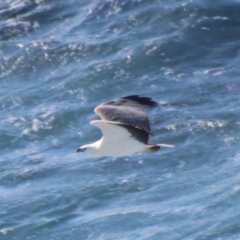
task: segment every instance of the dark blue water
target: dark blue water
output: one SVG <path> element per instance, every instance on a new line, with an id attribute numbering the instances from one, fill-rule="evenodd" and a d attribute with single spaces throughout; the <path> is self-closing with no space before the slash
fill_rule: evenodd
<path id="1" fill-rule="evenodd" d="M 5 0 L 0 3 L 0 148 L 0 240 L 20 239 L 85 240 L 231 240 L 240 239 L 240 105 L 240 2 L 236 0 L 225 1 L 191 0 L 182 1 L 132 0 L 55 1 L 51 0 Z M 94 158 L 85 154 L 77 154 L 76 149 L 81 145 L 95 141 L 101 137 L 100 131 L 88 123 L 96 117 L 93 110 L 96 105 L 112 99 L 133 94 L 152 97 L 161 106 L 149 112 L 155 141 L 176 145 L 174 149 L 164 149 L 153 154 L 143 153 L 121 158 Z"/>

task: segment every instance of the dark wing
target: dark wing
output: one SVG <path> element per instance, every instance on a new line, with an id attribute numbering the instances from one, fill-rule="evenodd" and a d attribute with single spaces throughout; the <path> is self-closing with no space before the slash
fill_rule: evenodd
<path id="1" fill-rule="evenodd" d="M 124 124 L 115 124 L 118 125 L 126 129 L 131 135 L 131 136 L 140 142 L 145 143 L 143 144 L 148 144 L 150 136 L 149 132 L 147 132 L 144 130 L 140 128 L 136 128 L 136 127 Z"/>
<path id="2" fill-rule="evenodd" d="M 123 98 L 115 99 L 101 104 L 97 107 L 105 105 L 118 106 L 122 106 L 129 107 L 143 111 L 149 108 L 153 108 L 158 106 L 158 104 L 150 98 L 148 97 L 141 97 L 138 95 L 130 95 L 132 96 L 121 97 Z"/>
<path id="3" fill-rule="evenodd" d="M 98 106 L 94 109 L 95 113 L 99 115 L 102 120 L 107 121 L 115 122 L 124 124 L 139 128 L 144 130 L 148 133 L 152 132 L 151 131 L 149 120 L 147 114 L 146 116 L 145 110 L 149 108 L 153 108 L 158 106 L 156 102 L 147 97 L 141 97 L 137 95 L 129 96 L 113 100 L 102 104 Z"/>

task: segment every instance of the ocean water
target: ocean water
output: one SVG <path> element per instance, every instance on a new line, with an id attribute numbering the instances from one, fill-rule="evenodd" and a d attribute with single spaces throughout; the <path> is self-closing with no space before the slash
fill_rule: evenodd
<path id="1" fill-rule="evenodd" d="M 80 0 L 2 0 L 0 4 L 0 164 L 0 240 L 7 240 L 68 240 L 235 240 L 240 238 L 240 75 L 240 2 L 236 0 L 223 1 L 197 0 L 91 0 Z M 148 112 L 154 134 L 153 141 L 176 145 L 174 149 L 163 149 L 153 154 L 139 153 L 120 158 L 97 158 L 75 152 L 78 146 L 95 141 L 101 137 L 100 131 L 88 123 L 97 118 L 93 111 L 95 106 L 108 100 L 134 94 L 151 97 L 159 103 L 159 107 Z"/>

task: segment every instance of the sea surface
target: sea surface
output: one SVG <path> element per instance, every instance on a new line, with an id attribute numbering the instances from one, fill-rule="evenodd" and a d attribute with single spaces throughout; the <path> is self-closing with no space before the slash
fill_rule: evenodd
<path id="1" fill-rule="evenodd" d="M 240 0 L 168 0 L 1 0 L 0 5 L 0 193 L 0 240 L 193 240 L 240 240 Z M 88 122 L 99 118 L 92 110 L 100 103 L 129 95 L 139 95 L 153 98 L 160 106 L 148 112 L 153 131 L 152 141 L 176 145 L 171 149 L 162 149 L 155 153 L 137 153 L 130 156 L 118 158 L 104 157 L 92 157 L 84 153 L 76 153 L 79 146 L 99 140 L 102 133 Z"/>

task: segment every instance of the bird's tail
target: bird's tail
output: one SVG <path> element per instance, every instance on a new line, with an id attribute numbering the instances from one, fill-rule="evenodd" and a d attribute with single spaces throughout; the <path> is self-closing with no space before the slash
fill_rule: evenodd
<path id="1" fill-rule="evenodd" d="M 163 147 L 170 148 L 174 148 L 175 146 L 176 145 L 166 144 L 157 144 L 158 146 Z"/>
<path id="2" fill-rule="evenodd" d="M 175 146 L 174 145 L 166 144 L 149 144 L 148 151 L 152 152 L 156 152 L 157 151 L 162 147 L 170 148 L 174 148 Z"/>

